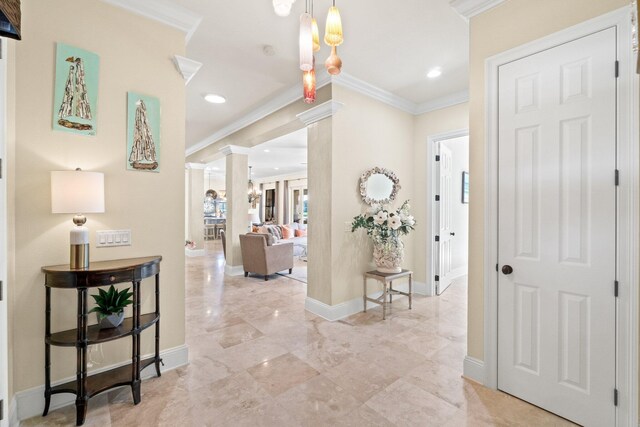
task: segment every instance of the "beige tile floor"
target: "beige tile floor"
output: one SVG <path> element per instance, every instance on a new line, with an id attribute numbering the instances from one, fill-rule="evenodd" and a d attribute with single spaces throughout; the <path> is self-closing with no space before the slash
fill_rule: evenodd
<path id="1" fill-rule="evenodd" d="M 406 298 L 397 298 L 386 321 L 381 321 L 381 309 L 374 309 L 337 322 L 328 322 L 304 310 L 306 284 L 276 275 L 268 283 L 256 277 L 229 278 L 223 275 L 224 262 L 218 241 L 207 242 L 207 257 L 187 259 L 186 286 L 186 339 L 190 352 L 190 365 L 142 382 L 142 403 L 133 407 L 130 389 L 124 388 L 100 395 L 90 401 L 86 426 L 439 426 L 563 426 L 571 423 L 503 393 L 490 390 L 461 377 L 466 341 L 466 280 L 458 280 L 440 297 L 415 297 L 413 310 L 408 310 Z M 35 417 L 22 425 L 75 425 L 73 406 L 52 411 L 47 418 Z"/>

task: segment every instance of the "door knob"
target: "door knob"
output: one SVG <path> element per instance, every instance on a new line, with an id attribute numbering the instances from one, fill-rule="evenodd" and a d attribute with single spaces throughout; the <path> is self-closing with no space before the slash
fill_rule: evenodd
<path id="1" fill-rule="evenodd" d="M 450 232 L 451 237 L 452 236 L 455 236 L 455 232 Z"/>
<path id="2" fill-rule="evenodd" d="M 504 265 L 502 268 L 502 273 L 506 275 L 508 275 L 512 273 L 513 272 L 513 268 L 509 265 Z"/>

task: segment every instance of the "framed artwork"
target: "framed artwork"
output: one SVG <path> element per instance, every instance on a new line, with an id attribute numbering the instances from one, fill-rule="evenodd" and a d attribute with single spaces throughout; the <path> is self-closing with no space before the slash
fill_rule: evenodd
<path id="1" fill-rule="evenodd" d="M 468 172 L 464 171 L 462 173 L 462 196 L 461 201 L 464 205 L 469 203 L 469 176 Z"/>
<path id="2" fill-rule="evenodd" d="M 128 92 L 127 97 L 128 112 L 127 135 L 127 170 L 149 171 L 156 172 L 160 172 L 160 103 L 158 98 L 140 94 L 133 92 Z"/>
<path id="3" fill-rule="evenodd" d="M 57 43 L 56 54 L 56 71 L 54 91 L 53 129 L 77 134 L 95 136 L 97 131 L 97 105 L 99 73 L 99 57 L 94 53 L 61 43 Z"/>

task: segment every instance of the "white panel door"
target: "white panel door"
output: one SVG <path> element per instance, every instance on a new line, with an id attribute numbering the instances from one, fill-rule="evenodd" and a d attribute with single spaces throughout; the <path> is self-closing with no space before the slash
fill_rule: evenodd
<path id="1" fill-rule="evenodd" d="M 499 241 L 498 324 L 498 385 L 500 389 L 580 424 L 588 426 L 615 426 L 614 390 L 615 386 L 616 310 L 614 283 L 616 276 L 616 189 L 615 185 L 616 153 L 616 32 L 611 28 L 499 67 Z"/>
<path id="2" fill-rule="evenodd" d="M 439 147 L 440 158 L 438 182 L 439 186 L 438 219 L 438 236 L 439 241 L 436 243 L 438 250 L 438 270 L 436 274 L 440 277 L 435 288 L 438 296 L 451 284 L 452 261 L 451 238 L 451 228 L 452 216 L 451 212 L 453 192 L 452 189 L 452 151 L 440 142 Z"/>

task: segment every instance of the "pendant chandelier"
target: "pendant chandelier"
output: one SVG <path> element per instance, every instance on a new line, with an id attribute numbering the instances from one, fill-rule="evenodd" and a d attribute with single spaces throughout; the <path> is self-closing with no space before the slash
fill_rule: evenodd
<path id="1" fill-rule="evenodd" d="M 248 193 L 248 201 L 251 205 L 254 210 L 257 206 L 257 204 L 261 196 L 261 192 L 260 191 L 255 189 L 254 184 L 252 181 L 252 166 L 249 166 L 249 170 Z"/>
<path id="2" fill-rule="evenodd" d="M 306 0 L 305 7 L 305 11 L 300 17 L 299 50 L 300 68 L 303 72 L 303 98 L 305 103 L 311 103 L 315 102 L 316 96 L 316 85 L 315 62 L 314 53 L 320 51 L 320 37 L 317 22 L 313 15 L 313 0 Z M 325 62 L 325 67 L 330 75 L 338 75 L 341 71 L 342 65 L 342 61 L 337 53 L 337 46 L 343 43 L 344 39 L 340 14 L 334 0 L 328 12 L 324 38 L 325 43 L 331 47 L 331 53 Z"/>

